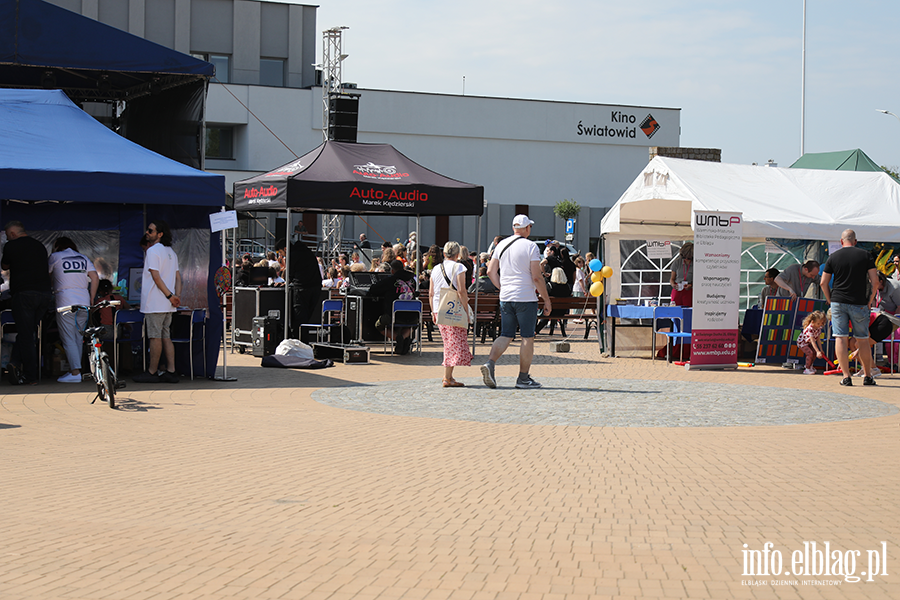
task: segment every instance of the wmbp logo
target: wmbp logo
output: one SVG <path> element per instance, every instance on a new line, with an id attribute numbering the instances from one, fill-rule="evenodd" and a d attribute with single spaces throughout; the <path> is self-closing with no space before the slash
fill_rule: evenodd
<path id="1" fill-rule="evenodd" d="M 643 131 L 648 138 L 652 138 L 655 133 L 660 129 L 659 123 L 653 118 L 652 114 L 648 114 L 646 118 L 642 122 L 640 125 L 641 130 Z"/>
<path id="2" fill-rule="evenodd" d="M 886 564 L 887 554 L 887 543 L 882 541 L 880 549 L 866 550 L 867 560 L 867 570 L 857 573 L 857 560 L 862 557 L 863 551 L 832 549 L 829 541 L 820 546 L 815 542 L 803 541 L 803 550 L 797 549 L 790 553 L 791 559 L 790 569 L 786 568 L 782 552 L 774 547 L 773 542 L 766 542 L 761 550 L 750 550 L 747 544 L 743 544 L 743 576 L 786 576 L 843 577 L 843 581 L 853 583 L 861 581 L 861 576 L 867 576 L 865 581 L 870 582 L 875 581 L 874 577 L 888 577 Z M 825 585 L 832 585 L 832 580 L 816 581 Z M 794 584 L 808 585 L 810 582 L 798 581 Z M 754 585 L 746 582 L 745 585 Z"/>
<path id="3" fill-rule="evenodd" d="M 651 251 L 656 250 L 666 250 L 670 249 L 671 245 L 671 241 L 660 241 L 648 240 L 646 243 L 647 249 Z"/>
<path id="4" fill-rule="evenodd" d="M 740 216 L 732 216 L 728 218 L 712 214 L 698 214 L 695 215 L 695 222 L 697 226 L 722 227 L 730 227 L 741 223 L 742 221 Z"/>

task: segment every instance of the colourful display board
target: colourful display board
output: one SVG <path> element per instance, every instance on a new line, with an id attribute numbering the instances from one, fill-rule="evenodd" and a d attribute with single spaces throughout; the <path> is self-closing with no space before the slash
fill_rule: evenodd
<path id="1" fill-rule="evenodd" d="M 765 304 L 756 358 L 757 363 L 781 364 L 788 363 L 805 363 L 805 355 L 797 346 L 796 342 L 803 329 L 802 323 L 808 314 L 817 310 L 827 311 L 827 303 L 823 300 L 800 298 L 795 300 L 785 297 L 768 297 Z M 817 358 L 813 366 L 824 367 L 826 362 Z M 826 338 L 824 329 L 821 337 Z M 822 347 L 826 348 L 823 340 Z"/>

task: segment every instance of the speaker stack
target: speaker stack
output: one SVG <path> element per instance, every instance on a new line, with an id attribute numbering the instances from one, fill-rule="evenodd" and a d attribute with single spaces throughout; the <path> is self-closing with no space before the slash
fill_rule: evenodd
<path id="1" fill-rule="evenodd" d="M 341 94 L 329 97 L 328 124 L 328 137 L 332 140 L 342 142 L 357 142 L 357 133 L 359 102 L 359 94 Z"/>

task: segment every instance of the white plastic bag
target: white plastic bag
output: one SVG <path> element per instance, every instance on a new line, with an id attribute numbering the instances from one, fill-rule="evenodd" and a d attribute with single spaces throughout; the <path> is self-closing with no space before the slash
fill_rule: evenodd
<path id="1" fill-rule="evenodd" d="M 297 357 L 307 359 L 314 359 L 314 356 L 312 347 L 296 339 L 284 339 L 277 347 L 275 353 L 277 355 L 283 355 Z"/>

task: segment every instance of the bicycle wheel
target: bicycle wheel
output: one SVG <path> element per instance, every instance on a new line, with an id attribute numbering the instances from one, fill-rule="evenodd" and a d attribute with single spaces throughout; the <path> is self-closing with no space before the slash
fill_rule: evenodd
<path id="1" fill-rule="evenodd" d="M 108 357 L 102 356 L 100 366 L 100 380 L 98 383 L 98 389 L 100 390 L 101 400 L 106 401 L 110 408 L 115 408 L 115 393 L 116 385 L 115 376 L 110 366 Z"/>

